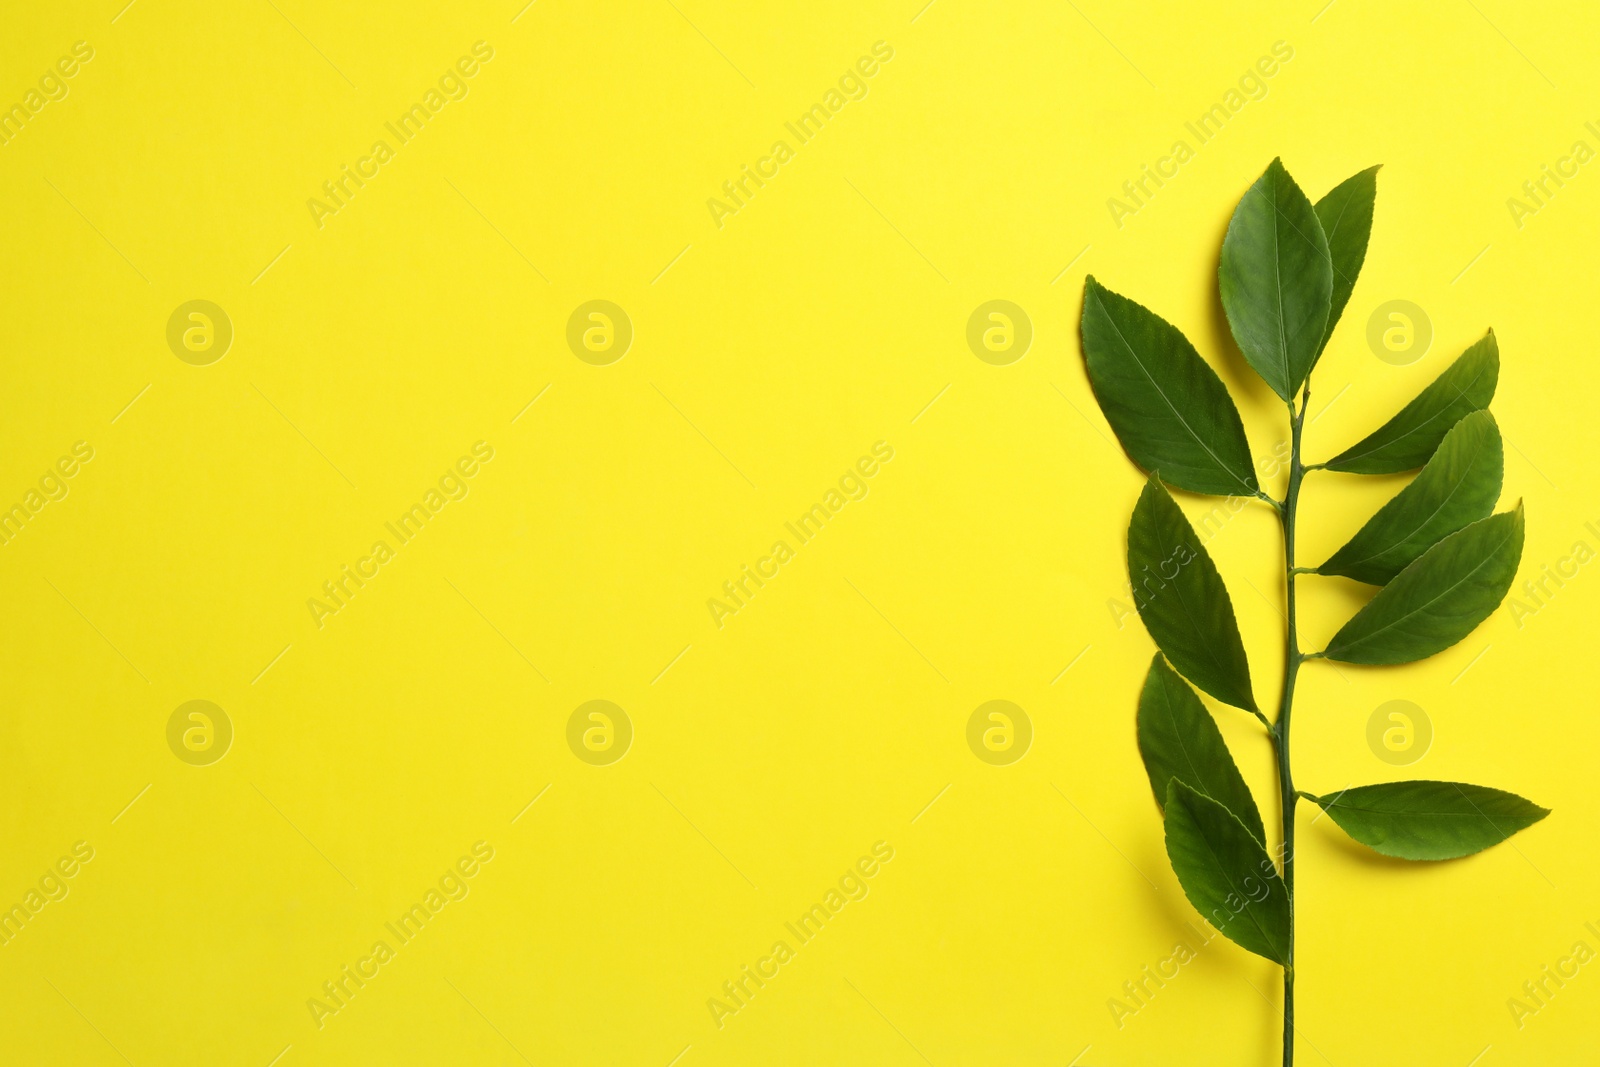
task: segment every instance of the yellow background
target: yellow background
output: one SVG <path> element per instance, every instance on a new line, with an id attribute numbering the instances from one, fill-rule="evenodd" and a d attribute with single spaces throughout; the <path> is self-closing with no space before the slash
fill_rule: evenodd
<path id="1" fill-rule="evenodd" d="M 1 553 L 0 902 L 9 908 L 79 839 L 96 855 L 0 954 L 4 1061 L 31 1064 L 824 1064 L 1228 1064 L 1276 1062 L 1278 970 L 1218 938 L 1120 1029 L 1107 1006 L 1196 919 L 1171 875 L 1133 735 L 1133 702 L 1153 646 L 1135 619 L 1118 619 L 1125 523 L 1141 482 L 1092 404 L 1075 328 L 1085 272 L 1179 323 L 1237 393 L 1258 456 L 1283 436 L 1281 410 L 1226 340 L 1213 279 L 1231 207 L 1275 154 L 1314 197 L 1359 168 L 1384 163 L 1369 261 L 1315 382 L 1307 454 L 1321 460 L 1373 428 L 1491 325 L 1504 353 L 1495 411 L 1509 443 L 1504 507 L 1526 500 L 1529 533 L 1519 583 L 1596 536 L 1594 282 L 1600 164 L 1590 164 L 1519 230 L 1505 203 L 1600 120 L 1599 17 L 1587 5 L 1397 4 L 823 3 L 783 7 L 697 0 L 399 5 L 111 0 L 9 8 L 0 37 L 0 102 L 16 101 L 79 39 L 96 50 L 68 87 L 2 148 L 0 503 L 10 506 L 79 439 L 96 455 Z M 1303 805 L 1299 875 L 1301 1063 L 1490 1066 L 1589 1062 L 1600 1033 L 1600 968 L 1587 967 L 1519 1030 L 1505 1002 L 1600 924 L 1594 639 L 1600 575 L 1585 569 L 1521 627 L 1504 608 L 1463 644 L 1419 666 L 1382 670 L 1309 664 L 1296 714 L 1296 779 L 1311 791 L 1413 776 L 1511 788 L 1556 810 L 1510 844 L 1458 864 L 1407 866 L 1363 854 Z M 1272 516 L 1256 505 L 1213 538 L 1265 697 L 1277 684 L 1281 550 Z M 305 1004 L 480 839 L 496 850 L 470 887 L 319 1030 Z M 318 628 L 305 604 L 480 439 L 496 457 L 349 605 Z M 322 229 L 305 204 L 480 39 L 495 58 Z M 896 454 L 828 527 L 719 630 L 705 606 L 880 439 Z M 895 859 L 720 1030 L 706 1005 L 879 840 Z M 705 205 L 881 39 L 895 57 L 721 229 Z M 1115 226 L 1106 205 L 1278 41 L 1295 56 L 1140 212 Z M 1303 507 L 1303 558 L 1323 559 L 1400 483 L 1312 474 Z M 1363 336 L 1372 309 L 1399 297 L 1424 307 L 1436 331 L 1428 356 L 1404 368 L 1375 359 Z M 624 707 L 637 733 L 620 763 L 589 767 L 566 747 L 567 716 L 597 697 Z M 1414 700 L 1434 722 L 1433 749 L 1410 769 L 1380 763 L 1364 740 L 1374 707 Z M 965 744 L 968 715 L 990 698 L 1022 705 L 1036 734 L 1020 763 L 985 766 Z M 965 345 L 968 314 L 994 297 L 1026 308 L 1036 335 L 1023 360 L 991 367 Z M 220 763 L 186 766 L 166 746 L 167 717 L 191 698 L 217 702 L 237 733 Z M 564 342 L 568 315 L 591 298 L 625 307 L 636 335 L 620 363 L 588 366 Z M 167 317 L 197 297 L 224 307 L 236 336 L 221 362 L 191 367 L 166 347 Z M 1364 595 L 1352 582 L 1305 580 L 1305 644 L 1317 648 Z M 1251 718 L 1222 707 L 1217 717 L 1272 821 L 1270 750 Z"/>

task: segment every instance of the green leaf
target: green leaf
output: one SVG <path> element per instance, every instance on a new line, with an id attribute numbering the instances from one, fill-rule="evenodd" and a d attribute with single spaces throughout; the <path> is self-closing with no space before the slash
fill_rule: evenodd
<path id="1" fill-rule="evenodd" d="M 1158 654 L 1153 658 L 1140 698 L 1137 717 L 1138 744 L 1158 805 L 1164 804 L 1170 782 L 1175 779 L 1221 804 L 1236 816 L 1260 843 L 1266 840 L 1262 819 L 1256 804 L 1214 720 L 1192 688 Z"/>
<path id="2" fill-rule="evenodd" d="M 1217 569 L 1188 520 L 1156 475 L 1152 474 L 1135 507 L 1128 533 L 1128 569 L 1138 611 L 1153 639 L 1172 665 L 1199 688 L 1224 702 L 1248 710 L 1256 709 L 1251 687 L 1248 663 L 1230 598 Z"/>
<path id="3" fill-rule="evenodd" d="M 1287 960 L 1290 909 L 1286 889 L 1262 843 L 1256 840 L 1238 818 L 1217 802 L 1173 778 L 1169 786 L 1165 808 L 1165 838 L 1170 862 L 1188 899 L 1214 927 L 1243 948 L 1282 964 Z"/>
<path id="4" fill-rule="evenodd" d="M 1235 339 L 1247 361 L 1280 397 L 1288 402 L 1305 381 L 1322 346 L 1330 317 L 1333 275 L 1328 243 L 1312 203 L 1294 182 L 1277 158 L 1247 192 L 1236 207 L 1223 242 L 1219 275 L 1221 301 Z"/>
<path id="5" fill-rule="evenodd" d="M 1317 570 L 1320 574 L 1345 576 L 1376 585 L 1386 584 L 1440 539 L 1491 514 L 1500 494 L 1503 474 L 1503 450 L 1500 435 L 1492 415 L 1486 410 L 1467 415 L 1451 430 L 1416 479 L 1380 509 L 1354 537 Z"/>
<path id="6" fill-rule="evenodd" d="M 1498 607 L 1514 580 L 1524 540 L 1524 516 L 1520 502 L 1515 511 L 1498 514 L 1471 524 L 1435 544 L 1380 591 L 1337 632 L 1325 652 L 1326 658 L 1350 663 L 1388 665 L 1412 662 L 1431 656 L 1459 642 Z"/>
<path id="7" fill-rule="evenodd" d="M 1433 781 L 1406 781 L 1352 788 L 1333 796 L 1319 797 L 1306 794 L 1355 840 L 1383 854 L 1409 860 L 1446 860 L 1470 855 L 1496 844 L 1546 817 L 1550 811 L 1509 792 L 1475 785 Z"/>
<path id="8" fill-rule="evenodd" d="M 1220 378 L 1177 328 L 1137 303 L 1107 289 L 1089 275 L 1085 283 L 1081 331 L 1089 378 L 1099 405 L 1128 455 L 1147 472 L 1159 470 L 1170 484 L 1193 492 L 1217 495 L 1256 495 L 1257 481 L 1241 417 Z"/>
<path id="9" fill-rule="evenodd" d="M 1378 166 L 1373 166 L 1354 175 L 1337 186 L 1316 203 L 1315 210 L 1327 241 L 1332 267 L 1331 309 L 1318 353 L 1320 357 L 1348 301 L 1364 261 L 1373 222 Z"/>
<path id="10" fill-rule="evenodd" d="M 1358 474 L 1388 474 L 1417 469 L 1432 455 L 1447 432 L 1465 415 L 1488 407 L 1497 385 L 1499 365 L 1498 345 L 1492 329 L 1482 339 L 1470 347 L 1431 384 L 1378 430 L 1323 465 L 1329 469 Z"/>

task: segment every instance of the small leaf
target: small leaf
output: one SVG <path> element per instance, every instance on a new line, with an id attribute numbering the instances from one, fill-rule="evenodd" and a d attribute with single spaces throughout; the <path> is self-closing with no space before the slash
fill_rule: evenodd
<path id="1" fill-rule="evenodd" d="M 1331 309 L 1318 353 L 1320 357 L 1348 301 L 1364 261 L 1373 222 L 1378 166 L 1373 166 L 1354 175 L 1337 186 L 1316 203 L 1315 210 L 1326 236 L 1332 267 Z"/>
<path id="2" fill-rule="evenodd" d="M 1486 410 L 1467 415 L 1451 430 L 1417 478 L 1380 509 L 1354 537 L 1317 570 L 1324 575 L 1341 575 L 1372 584 L 1384 585 L 1441 538 L 1491 514 L 1500 494 L 1503 471 L 1503 450 L 1500 435 L 1492 415 Z"/>
<path id="3" fill-rule="evenodd" d="M 1331 470 L 1363 474 L 1388 474 L 1417 469 L 1432 455 L 1447 432 L 1465 415 L 1488 406 L 1495 392 L 1499 367 L 1498 345 L 1492 329 L 1482 339 L 1470 347 L 1432 383 L 1383 426 L 1324 465 Z"/>
<path id="4" fill-rule="evenodd" d="M 1408 781 L 1351 788 L 1331 797 L 1308 796 L 1354 839 L 1382 854 L 1409 860 L 1446 860 L 1470 855 L 1496 844 L 1546 817 L 1550 811 L 1509 792 L 1475 785 L 1433 781 Z"/>
<path id="5" fill-rule="evenodd" d="M 1515 511 L 1498 514 L 1471 524 L 1440 541 L 1399 574 L 1337 632 L 1325 652 L 1326 658 L 1350 663 L 1388 665 L 1412 662 L 1431 656 L 1459 642 L 1499 606 L 1514 580 L 1524 540 L 1524 516 L 1520 502 Z"/>
<path id="6" fill-rule="evenodd" d="M 1267 839 L 1259 810 L 1213 719 L 1191 687 L 1158 654 L 1153 658 L 1140 698 L 1137 717 L 1138 744 L 1158 805 L 1165 803 L 1169 783 L 1175 779 L 1218 802 L 1235 815 L 1259 842 Z"/>
<path id="7" fill-rule="evenodd" d="M 1169 859 L 1188 900 L 1214 927 L 1243 948 L 1281 964 L 1286 962 L 1289 942 L 1289 902 L 1286 889 L 1262 843 L 1255 839 L 1237 817 L 1216 801 L 1173 779 L 1169 786 L 1165 811 L 1165 836 Z"/>
<path id="8" fill-rule="evenodd" d="M 1257 481 L 1240 414 L 1222 381 L 1178 329 L 1139 304 L 1101 286 L 1092 275 L 1086 279 L 1081 328 L 1088 375 L 1099 405 L 1129 456 L 1147 472 L 1159 470 L 1170 484 L 1193 492 L 1220 495 L 1256 495 Z"/>
<path id="9" fill-rule="evenodd" d="M 1154 641 L 1174 667 L 1201 689 L 1225 703 L 1255 711 L 1247 658 L 1230 598 L 1217 569 L 1188 520 L 1156 475 L 1151 476 L 1135 507 L 1128 533 L 1128 569 L 1138 611 Z"/>
<path id="10" fill-rule="evenodd" d="M 1276 158 L 1236 206 L 1223 243 L 1219 275 L 1221 301 L 1235 339 L 1247 361 L 1282 400 L 1290 400 L 1305 381 L 1322 346 L 1330 317 L 1333 275 L 1328 243 L 1312 204 Z"/>

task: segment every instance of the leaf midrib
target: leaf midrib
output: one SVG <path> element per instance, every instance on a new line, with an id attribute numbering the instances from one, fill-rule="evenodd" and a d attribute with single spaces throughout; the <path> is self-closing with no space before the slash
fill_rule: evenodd
<path id="1" fill-rule="evenodd" d="M 1329 809 L 1379 815 L 1399 815 L 1480 820 L 1493 826 L 1493 820 L 1483 812 L 1439 811 L 1416 809 L 1390 809 L 1332 802 Z"/>
<path id="2" fill-rule="evenodd" d="M 1268 897 L 1261 901 L 1249 901 L 1241 911 L 1247 915 L 1264 942 L 1273 949 L 1276 958 L 1281 958 L 1283 954 L 1276 938 L 1272 936 L 1251 908 L 1251 904 L 1260 904 L 1271 898 L 1271 883 L 1277 880 L 1281 886 L 1281 880 L 1274 869 L 1272 874 L 1263 876 L 1263 881 L 1269 885 Z M 1190 819 L 1197 829 L 1197 835 L 1211 859 L 1214 870 L 1221 878 L 1222 883 L 1231 887 L 1232 883 L 1231 877 L 1210 839 L 1201 827 L 1200 821 L 1191 810 Z M 1228 816 L 1238 821 L 1237 817 L 1230 812 Z M 1253 838 L 1245 827 L 1247 837 Z M 1235 912 L 1235 918 L 1241 912 Z"/>
<path id="3" fill-rule="evenodd" d="M 1515 531 L 1513 527 L 1472 570 L 1403 616 L 1340 647 L 1337 651 L 1346 652 L 1372 640 L 1420 614 L 1476 576 L 1478 572 L 1495 560 L 1498 553 L 1511 538 Z M 1370 609 L 1373 602 L 1369 602 L 1356 619 Z M 1375 601 L 1393 586 L 1389 586 L 1379 592 Z M 1331 654 L 1336 650 L 1330 647 L 1327 653 Z"/>
<path id="4" fill-rule="evenodd" d="M 1172 687 L 1173 682 L 1165 677 L 1161 677 L 1162 697 L 1169 729 L 1177 741 L 1179 751 L 1200 787 L 1195 790 L 1228 807 L 1212 790 L 1211 784 L 1202 773 L 1201 767 L 1193 758 L 1185 735 L 1180 727 L 1175 710 Z M 1243 816 L 1236 812 L 1234 816 L 1238 817 L 1252 837 L 1256 837 L 1251 824 L 1245 822 Z M 1226 777 L 1226 772 L 1219 766 L 1218 771 Z M 1259 822 L 1259 810 L 1256 815 Z M 1177 684 L 1183 684 L 1180 679 Z"/>
<path id="5" fill-rule="evenodd" d="M 1168 582 L 1173 589 L 1185 619 L 1189 624 L 1191 631 L 1198 637 L 1208 656 L 1223 678 L 1229 678 L 1231 670 L 1218 658 L 1212 641 L 1208 639 L 1206 631 L 1199 623 L 1183 595 L 1182 585 L 1174 578 Z M 1192 545 L 1187 538 L 1180 537 L 1181 542 L 1192 551 L 1195 557 L 1191 562 L 1197 564 L 1203 559 L 1209 562 L 1209 556 L 1201 555 L 1204 551 L 1203 547 Z M 1215 576 L 1231 611 L 1231 601 L 1222 582 L 1219 572 Z M 1249 706 L 1254 706 L 1253 688 L 1247 688 L 1246 695 L 1250 702 Z M 1177 503 L 1173 501 L 1173 507 L 1178 508 Z M 1235 621 L 1235 633 L 1238 625 Z M 1246 669 L 1248 678 L 1248 663 Z M 1212 568 L 1215 573 L 1215 564 Z"/>
<path id="6" fill-rule="evenodd" d="M 1334 221 L 1331 229 L 1326 229 L 1326 238 L 1329 245 L 1329 256 L 1331 268 L 1339 274 L 1341 280 L 1346 280 L 1344 275 L 1332 258 L 1332 243 L 1341 225 L 1343 219 L 1355 197 L 1355 193 L 1346 193 L 1339 207 L 1339 212 Z M 1354 279 L 1348 279 L 1353 287 Z"/>
<path id="7" fill-rule="evenodd" d="M 1436 518 L 1457 496 L 1465 487 L 1475 468 L 1478 459 L 1488 445 L 1488 439 L 1478 441 L 1473 454 L 1464 458 L 1464 470 L 1462 476 L 1454 482 L 1448 494 L 1431 513 L 1415 524 L 1402 536 L 1380 549 L 1362 558 L 1340 563 L 1342 567 L 1348 570 L 1367 564 L 1402 545 Z M 1417 484 L 1413 481 L 1385 505 L 1373 519 L 1377 520 L 1385 509 L 1399 500 Z M 1418 479 L 1426 475 L 1426 470 Z"/>
<path id="8" fill-rule="evenodd" d="M 1353 452 L 1365 442 L 1360 442 L 1349 451 L 1340 454 L 1334 461 L 1345 465 L 1365 459 L 1386 449 L 1396 448 L 1403 442 L 1427 429 L 1433 424 L 1482 379 L 1488 368 L 1482 366 L 1471 380 L 1458 388 L 1456 393 L 1439 406 L 1424 420 L 1398 436 L 1385 440 L 1378 440 L 1364 452 Z M 1381 427 L 1368 440 L 1375 438 L 1387 427 Z M 1390 422 L 1404 414 L 1403 408 Z"/>
<path id="9" fill-rule="evenodd" d="M 1214 452 L 1206 441 L 1194 429 L 1149 370 L 1135 349 L 1124 335 L 1105 303 L 1096 292 L 1094 296 L 1100 314 L 1148 381 L 1181 425 L 1216 464 L 1218 468 L 1227 474 L 1251 496 L 1255 492 Z M 1195 358 L 1200 359 L 1197 352 Z"/>
<path id="10" fill-rule="evenodd" d="M 1281 242 L 1279 226 L 1280 220 L 1285 221 L 1278 205 L 1278 177 L 1272 175 L 1272 189 L 1269 199 L 1273 214 L 1272 232 L 1274 263 L 1274 278 L 1278 305 L 1277 318 L 1279 338 L 1279 351 L 1282 368 L 1282 381 L 1286 394 L 1292 394 L 1294 388 L 1289 363 L 1288 344 L 1284 319 L 1283 298 L 1283 269 L 1281 259 Z"/>

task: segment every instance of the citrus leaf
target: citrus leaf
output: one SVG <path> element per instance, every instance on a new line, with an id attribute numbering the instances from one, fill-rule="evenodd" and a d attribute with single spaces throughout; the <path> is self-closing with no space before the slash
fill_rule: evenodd
<path id="1" fill-rule="evenodd" d="M 1170 484 L 1193 492 L 1217 495 L 1256 495 L 1257 482 L 1241 417 L 1223 382 L 1178 329 L 1139 304 L 1101 286 L 1092 275 L 1085 282 L 1081 330 L 1089 379 L 1100 407 L 1129 456 L 1146 471 L 1160 470 Z"/>
<path id="2" fill-rule="evenodd" d="M 1326 575 L 1341 575 L 1372 584 L 1385 585 L 1438 540 L 1491 514 L 1500 494 L 1503 471 L 1503 446 L 1495 421 L 1487 409 L 1467 415 L 1453 427 L 1416 479 L 1386 504 L 1317 571 Z"/>
<path id="3" fill-rule="evenodd" d="M 1221 301 L 1235 339 L 1247 361 L 1282 400 L 1289 401 L 1305 381 L 1322 346 L 1330 317 L 1333 275 L 1328 243 L 1311 203 L 1276 158 L 1235 207 L 1223 244 L 1219 273 Z"/>
<path id="4" fill-rule="evenodd" d="M 1174 667 L 1199 688 L 1227 704 L 1255 711 L 1247 658 L 1229 594 L 1212 559 L 1208 556 L 1191 524 L 1156 475 L 1152 473 L 1134 509 L 1128 533 L 1128 569 L 1139 614 L 1154 641 Z"/>
<path id="5" fill-rule="evenodd" d="M 1165 836 L 1169 860 L 1188 899 L 1213 926 L 1241 947 L 1282 964 L 1286 961 L 1289 943 L 1289 902 L 1286 889 L 1262 843 L 1256 840 L 1238 818 L 1217 802 L 1175 779 L 1170 782 L 1165 807 Z"/>
<path id="6" fill-rule="evenodd" d="M 1497 514 L 1471 524 L 1435 544 L 1380 591 L 1337 632 L 1324 653 L 1327 658 L 1350 663 L 1388 665 L 1412 662 L 1431 656 L 1459 642 L 1498 607 L 1513 582 L 1523 546 L 1525 520 L 1520 502 L 1514 511 Z"/>
<path id="7" fill-rule="evenodd" d="M 1357 173 L 1337 186 L 1316 203 L 1315 210 L 1327 241 L 1332 267 L 1332 284 L 1330 313 L 1318 353 L 1320 357 L 1349 299 L 1365 258 L 1373 221 L 1378 165 Z"/>
<path id="8" fill-rule="evenodd" d="M 1432 781 L 1405 781 L 1352 788 L 1333 796 L 1319 797 L 1306 794 L 1355 840 L 1385 855 L 1411 860 L 1446 860 L 1470 855 L 1496 844 L 1548 816 L 1549 810 L 1508 792 L 1469 784 Z"/>
<path id="9" fill-rule="evenodd" d="M 1265 843 L 1266 835 L 1258 808 L 1216 724 L 1196 693 L 1158 654 L 1154 656 L 1141 694 L 1136 721 L 1139 747 L 1158 805 L 1165 803 L 1169 783 L 1176 778 L 1202 795 L 1215 799 L 1239 819 L 1257 840 Z"/>
<path id="10" fill-rule="evenodd" d="M 1483 338 L 1470 347 L 1433 382 L 1382 427 L 1323 465 L 1332 470 L 1364 474 L 1390 474 L 1416 469 L 1426 462 L 1455 423 L 1473 411 L 1487 408 L 1495 392 L 1499 367 L 1498 345 L 1492 329 Z"/>

